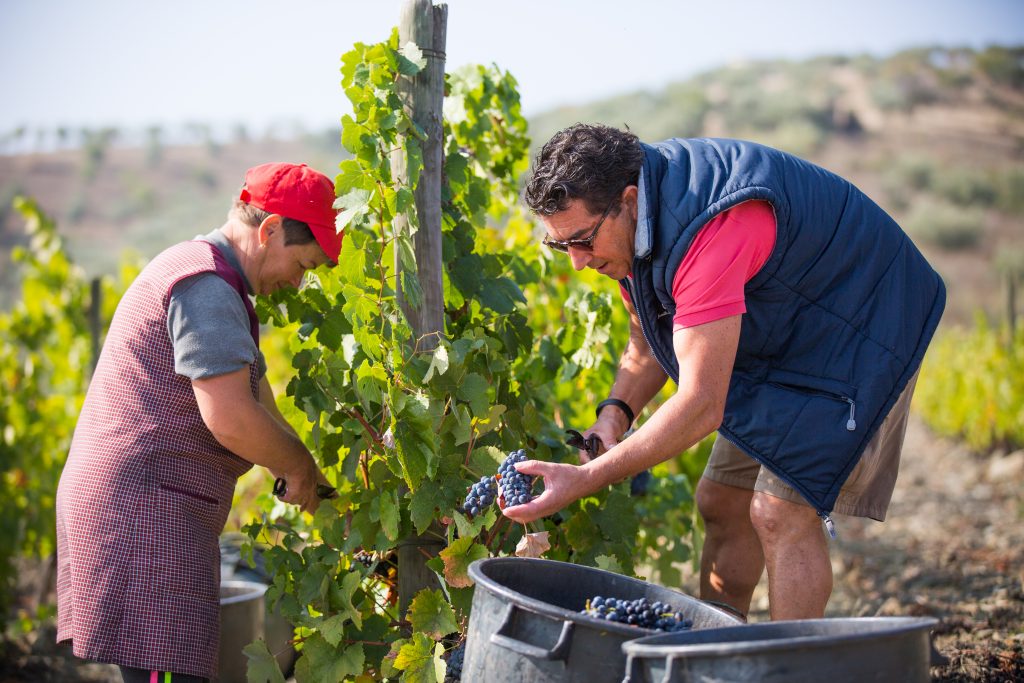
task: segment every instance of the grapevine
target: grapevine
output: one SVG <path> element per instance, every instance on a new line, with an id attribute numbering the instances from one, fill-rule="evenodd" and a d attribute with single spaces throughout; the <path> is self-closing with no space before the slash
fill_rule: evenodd
<path id="1" fill-rule="evenodd" d="M 299 683 L 365 676 L 372 679 L 438 680 L 446 666 L 445 643 L 462 636 L 468 621 L 472 591 L 467 569 L 472 560 L 512 553 L 527 529 L 507 522 L 492 505 L 499 491 L 489 481 L 510 452 L 548 461 L 573 457 L 562 443 L 560 418 L 580 422 L 609 388 L 613 358 L 607 351 L 612 308 L 610 295 L 569 288 L 569 265 L 544 250 L 518 204 L 517 181 L 527 166 L 528 139 L 513 77 L 496 69 L 470 66 L 446 77 L 442 210 L 444 329 L 430 351 L 414 337 L 396 297 L 395 253 L 402 263 L 401 287 L 407 296 L 417 290 L 411 235 L 394 229 L 399 214 L 417 226 L 412 192 L 421 169 L 421 131 L 404 110 L 397 89 L 398 78 L 418 73 L 426 61 L 414 45 L 400 46 L 395 31 L 386 43 L 357 45 L 342 57 L 342 84 L 354 110 L 342 120 L 341 143 L 352 156 L 341 163 L 335 185 L 346 235 L 337 267 L 316 272 L 311 283 L 298 292 L 278 292 L 257 306 L 262 320 L 290 331 L 287 346 L 294 372 L 281 407 L 313 451 L 338 494 L 309 518 L 268 498 L 265 515 L 245 528 L 253 544 L 267 544 L 264 556 L 274 579 L 267 600 L 295 625 L 300 654 L 294 674 Z M 549 558 L 580 562 L 631 573 L 639 520 L 625 484 L 582 501 L 537 526 L 550 534 Z M 439 578 L 441 589 L 422 589 L 405 609 L 395 602 L 394 584 L 404 578 L 360 568 L 369 558 L 391 557 L 404 540 L 416 538 L 440 550 L 427 564 Z M 280 680 L 273 657 L 259 641 L 247 648 L 251 679 Z M 505 471 L 508 497 L 529 495 L 530 479 Z M 395 153 L 403 155 L 410 184 L 400 182 L 390 168 Z"/>

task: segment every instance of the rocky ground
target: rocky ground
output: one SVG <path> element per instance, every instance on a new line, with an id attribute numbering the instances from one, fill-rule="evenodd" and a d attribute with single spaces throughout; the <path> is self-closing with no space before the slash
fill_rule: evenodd
<path id="1" fill-rule="evenodd" d="M 939 618 L 933 642 L 946 663 L 931 669 L 933 682 L 997 682 L 1024 681 L 1024 451 L 979 456 L 950 441 L 936 438 L 914 418 L 908 430 L 903 462 L 888 520 L 885 524 L 850 518 L 837 517 L 839 535 L 834 545 L 835 588 L 828 610 L 829 616 L 911 615 Z M 33 644 L 11 651 L 0 665 L 0 681 L 120 683 L 115 668 L 77 661 L 65 650 L 52 647 L 52 633 L 42 633 Z M 751 620 L 767 620 L 767 597 L 763 581 L 755 597 Z"/>

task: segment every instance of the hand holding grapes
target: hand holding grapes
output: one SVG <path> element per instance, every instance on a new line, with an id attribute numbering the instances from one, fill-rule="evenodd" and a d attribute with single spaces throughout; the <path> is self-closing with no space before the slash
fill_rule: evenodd
<path id="1" fill-rule="evenodd" d="M 544 491 L 529 502 L 505 507 L 502 511 L 505 516 L 517 522 L 526 523 L 552 514 L 564 508 L 576 500 L 594 491 L 590 484 L 590 476 L 586 469 L 580 466 L 547 462 L 535 460 L 527 460 L 514 464 L 519 473 L 542 477 L 544 481 Z"/>

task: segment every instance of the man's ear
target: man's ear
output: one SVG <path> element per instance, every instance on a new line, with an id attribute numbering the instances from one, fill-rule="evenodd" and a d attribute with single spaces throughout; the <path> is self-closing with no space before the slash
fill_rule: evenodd
<path id="1" fill-rule="evenodd" d="M 281 216 L 276 214 L 271 214 L 262 221 L 258 229 L 258 238 L 260 246 L 265 246 L 273 234 L 279 230 L 283 229 L 283 220 Z"/>
<path id="2" fill-rule="evenodd" d="M 621 199 L 623 203 L 631 213 L 631 216 L 634 221 L 637 219 L 638 195 L 638 189 L 637 185 L 628 185 L 623 191 Z"/>

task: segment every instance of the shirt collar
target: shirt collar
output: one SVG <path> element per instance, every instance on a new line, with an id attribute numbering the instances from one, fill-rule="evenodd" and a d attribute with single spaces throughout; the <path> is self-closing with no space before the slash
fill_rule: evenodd
<path id="1" fill-rule="evenodd" d="M 648 213 L 648 206 L 644 168 L 641 167 L 638 180 L 637 201 L 637 222 L 634 240 L 634 258 L 647 258 L 651 251 L 651 228 Z"/>
<path id="2" fill-rule="evenodd" d="M 214 245 L 221 253 L 230 267 L 236 271 L 242 277 L 246 290 L 249 295 L 254 295 L 254 291 L 245 274 L 231 244 L 224 233 L 220 229 L 216 229 L 205 235 L 201 235 L 196 238 Z"/>

